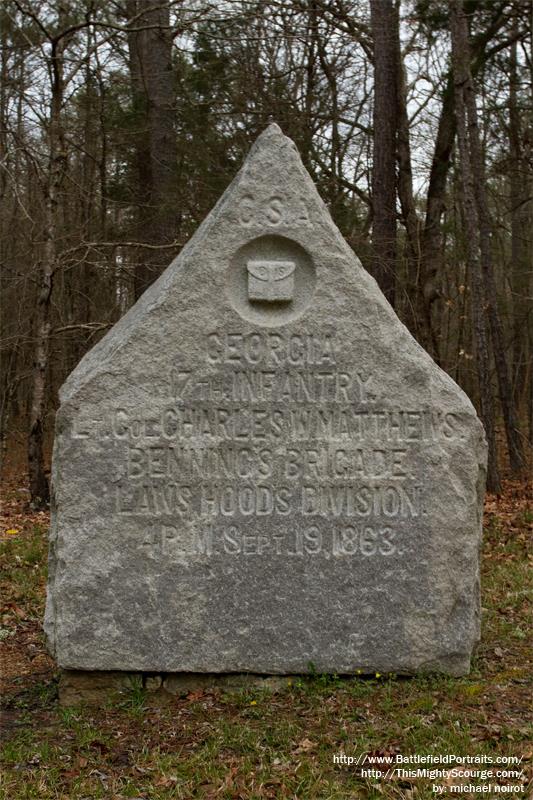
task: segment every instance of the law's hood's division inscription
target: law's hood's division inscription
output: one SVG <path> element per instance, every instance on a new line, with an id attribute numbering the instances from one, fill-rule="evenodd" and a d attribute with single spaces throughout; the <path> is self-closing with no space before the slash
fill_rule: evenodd
<path id="1" fill-rule="evenodd" d="M 454 674 L 466 673 L 479 632 L 478 557 L 486 448 L 482 428 L 467 397 L 415 342 L 338 232 L 289 139 L 273 124 L 259 138 L 237 177 L 181 254 L 112 331 L 84 358 L 62 388 L 53 465 L 54 502 L 46 624 L 48 642 L 62 668 L 86 670 L 294 673 L 315 669 L 328 672 L 441 670 Z"/>

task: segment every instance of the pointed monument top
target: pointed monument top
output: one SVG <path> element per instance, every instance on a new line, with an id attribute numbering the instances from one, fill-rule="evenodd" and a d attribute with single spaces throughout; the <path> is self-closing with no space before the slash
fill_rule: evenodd
<path id="1" fill-rule="evenodd" d="M 256 153 L 258 149 L 272 147 L 280 148 L 286 145 L 297 154 L 299 159 L 299 154 L 293 141 L 285 135 L 280 127 L 276 122 L 272 121 L 267 126 L 258 136 L 250 149 L 247 159 L 252 155 Z"/>
<path id="2" fill-rule="evenodd" d="M 269 123 L 258 139 L 263 135 L 267 134 L 285 136 L 280 126 L 273 120 L 269 120 Z"/>

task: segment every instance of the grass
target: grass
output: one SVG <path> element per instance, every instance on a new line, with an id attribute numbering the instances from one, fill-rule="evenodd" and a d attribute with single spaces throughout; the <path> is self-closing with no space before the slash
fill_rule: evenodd
<path id="1" fill-rule="evenodd" d="M 531 548 L 532 510 L 517 487 L 510 484 L 504 498 L 488 501 L 483 552 L 483 635 L 470 676 L 458 679 L 443 677 L 348 679 L 314 674 L 278 691 L 259 690 L 195 692 L 161 706 L 137 685 L 121 703 L 108 703 L 100 708 L 58 708 L 53 664 L 44 656 L 41 629 L 46 567 L 46 520 L 17 517 L 16 534 L 5 535 L 0 546 L 1 592 L 5 602 L 0 620 L 7 670 L 3 698 L 0 799 L 79 800 L 141 798 L 145 800 L 214 800 L 276 798 L 335 800 L 435 797 L 430 779 L 408 778 L 388 780 L 363 776 L 353 765 L 333 763 L 333 755 L 453 754 L 522 757 L 526 774 L 533 760 L 531 712 L 533 685 L 530 641 L 533 554 Z M 512 796 L 526 798 L 532 787 Z M 453 779 L 451 775 L 441 782 L 449 789 Z"/>

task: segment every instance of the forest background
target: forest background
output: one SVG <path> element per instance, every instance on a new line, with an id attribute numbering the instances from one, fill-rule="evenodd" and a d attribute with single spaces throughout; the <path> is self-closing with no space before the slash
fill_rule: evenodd
<path id="1" fill-rule="evenodd" d="M 488 489 L 498 492 L 502 469 L 518 476 L 527 470 L 533 437 L 533 179 L 532 21 L 530 0 L 230 0 L 3 0 L 0 9 L 0 216 L 2 313 L 0 434 L 3 452 L 25 443 L 32 508 L 44 508 L 49 502 L 48 469 L 59 386 L 83 355 L 124 314 L 181 249 L 235 175 L 253 140 L 274 119 L 295 142 L 337 225 L 415 337 L 472 398 L 485 425 L 489 446 Z"/>

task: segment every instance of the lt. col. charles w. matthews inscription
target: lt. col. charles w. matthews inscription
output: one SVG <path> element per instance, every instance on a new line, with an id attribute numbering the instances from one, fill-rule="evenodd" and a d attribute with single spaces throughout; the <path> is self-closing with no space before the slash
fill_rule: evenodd
<path id="1" fill-rule="evenodd" d="M 180 255 L 121 321 L 81 362 L 62 388 L 53 465 L 54 504 L 46 626 L 49 643 L 61 667 L 69 669 L 180 672 L 299 673 L 313 669 L 336 673 L 437 670 L 458 674 L 466 673 L 479 632 L 478 563 L 485 454 L 483 430 L 467 397 L 415 342 L 336 229 L 289 139 L 273 124 L 258 139 L 238 176 Z"/>

